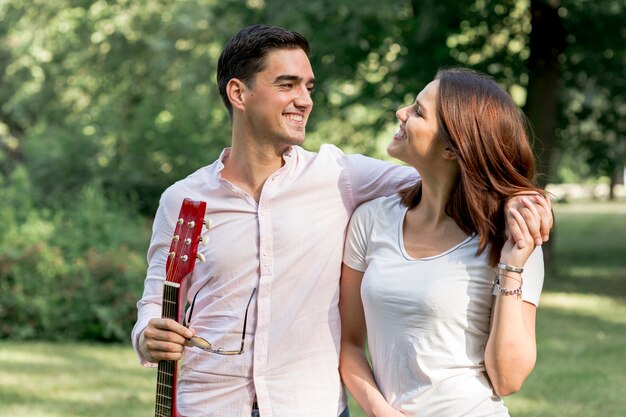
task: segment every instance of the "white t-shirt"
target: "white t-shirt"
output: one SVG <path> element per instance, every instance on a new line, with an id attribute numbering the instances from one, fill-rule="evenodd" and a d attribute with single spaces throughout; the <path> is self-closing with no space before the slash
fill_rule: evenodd
<path id="1" fill-rule="evenodd" d="M 508 416 L 508 411 L 500 398 L 493 391 L 486 374 L 484 362 L 484 352 L 489 333 L 489 325 L 493 299 L 492 290 L 497 271 L 488 265 L 487 256 L 488 248 L 477 258 L 478 237 L 474 235 L 439 255 L 418 259 L 411 258 L 404 248 L 402 227 L 407 208 L 400 203 L 400 197 L 397 195 L 374 200 L 364 204 L 355 211 L 350 224 L 344 255 L 344 263 L 355 270 L 364 271 L 361 293 L 368 333 L 368 345 L 371 356 L 373 372 L 379 389 L 390 404 L 411 416 L 419 417 L 492 416 Z M 537 306 L 543 283 L 543 259 L 541 249 L 537 247 L 524 267 L 523 280 L 523 299 Z"/>

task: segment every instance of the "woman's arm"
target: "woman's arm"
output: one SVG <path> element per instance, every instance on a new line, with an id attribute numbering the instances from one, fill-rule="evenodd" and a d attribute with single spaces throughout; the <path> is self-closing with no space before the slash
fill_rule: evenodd
<path id="1" fill-rule="evenodd" d="M 388 404 L 376 385 L 365 351 L 366 335 L 366 325 L 360 291 L 363 273 L 353 269 L 343 264 L 340 288 L 340 296 L 339 305 L 341 316 L 342 331 L 339 369 L 344 383 L 357 402 L 368 416 L 398 417 L 405 415 L 394 409 Z"/>
<path id="2" fill-rule="evenodd" d="M 486 369 L 496 394 L 502 396 L 511 395 L 520 390 L 524 382 L 534 368 L 536 357 L 535 324 L 536 310 L 535 306 L 514 296 L 498 295 L 494 303 L 491 333 L 486 347 L 485 356 Z"/>
<path id="3" fill-rule="evenodd" d="M 523 291 L 522 280 L 522 275 L 516 272 L 499 269 L 499 284 L 501 289 L 497 291 L 492 312 L 491 329 L 485 352 L 485 361 L 486 369 L 496 394 L 503 396 L 510 395 L 520 390 L 524 382 L 533 369 L 536 361 L 536 339 L 535 334 L 536 306 L 522 300 L 521 293 L 510 293 L 519 288 Z M 501 253 L 500 262 L 515 267 L 524 267 L 533 249 L 533 238 L 526 232 L 526 246 L 521 250 L 512 237 L 506 241 Z"/>

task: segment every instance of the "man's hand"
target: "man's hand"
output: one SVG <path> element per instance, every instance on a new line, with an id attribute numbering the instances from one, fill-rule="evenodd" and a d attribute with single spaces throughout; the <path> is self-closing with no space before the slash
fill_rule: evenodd
<path id="1" fill-rule="evenodd" d="M 526 247 L 527 237 L 530 235 L 536 246 L 540 246 L 544 242 L 548 241 L 550 232 L 554 221 L 552 213 L 550 200 L 538 194 L 520 194 L 512 197 L 508 199 L 505 205 L 505 213 L 506 235 L 507 239 L 512 237 L 520 249 Z"/>
<path id="2" fill-rule="evenodd" d="M 176 361 L 181 359 L 184 348 L 184 344 L 186 340 L 194 335 L 193 331 L 171 319 L 158 318 L 150 320 L 147 326 L 141 334 L 139 340 L 139 348 L 145 359 L 152 363 L 156 363 L 162 360 L 167 360 Z"/>

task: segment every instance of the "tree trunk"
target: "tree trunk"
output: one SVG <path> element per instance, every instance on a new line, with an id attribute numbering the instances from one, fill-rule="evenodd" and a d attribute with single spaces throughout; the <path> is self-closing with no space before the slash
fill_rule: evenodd
<path id="1" fill-rule="evenodd" d="M 535 135 L 535 150 L 538 161 L 538 182 L 540 186 L 545 187 L 554 171 L 552 163 L 553 153 L 555 146 L 555 135 L 559 98 L 560 71 L 559 56 L 565 50 L 566 36 L 558 11 L 559 0 L 531 0 L 531 23 L 532 27 L 529 40 L 530 53 L 527 65 L 529 78 L 525 111 L 528 116 Z M 547 271 L 553 268 L 553 244 L 544 245 L 544 257 Z M 554 242 L 554 230 L 551 234 L 550 242 Z"/>
<path id="2" fill-rule="evenodd" d="M 615 187 L 619 184 L 623 184 L 623 178 L 624 168 L 621 164 L 617 164 L 617 165 L 612 171 L 610 179 L 609 192 L 609 201 L 615 201 Z"/>

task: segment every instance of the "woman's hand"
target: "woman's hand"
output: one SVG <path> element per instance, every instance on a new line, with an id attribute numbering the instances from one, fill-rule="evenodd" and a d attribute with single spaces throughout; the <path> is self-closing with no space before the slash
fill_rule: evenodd
<path id="1" fill-rule="evenodd" d="M 536 240 L 531 234 L 531 230 L 539 230 L 540 218 L 538 211 L 527 197 L 522 197 L 526 210 L 523 211 L 533 213 L 525 217 L 515 206 L 508 209 L 507 224 L 509 230 L 517 228 L 517 232 L 518 236 L 514 238 L 513 233 L 507 233 L 507 238 L 501 251 L 500 262 L 511 265 L 515 267 L 523 268 L 528 258 L 535 248 Z M 534 208 L 529 210 L 529 206 Z"/>
<path id="2" fill-rule="evenodd" d="M 549 239 L 549 234 L 554 222 L 550 200 L 538 194 L 520 194 L 510 198 L 505 202 L 506 234 L 507 238 L 512 238 L 520 248 L 524 245 L 528 244 L 528 236 L 532 236 L 532 241 L 535 246 L 539 246 Z M 520 215 L 518 216 L 513 216 L 512 212 Z"/>

